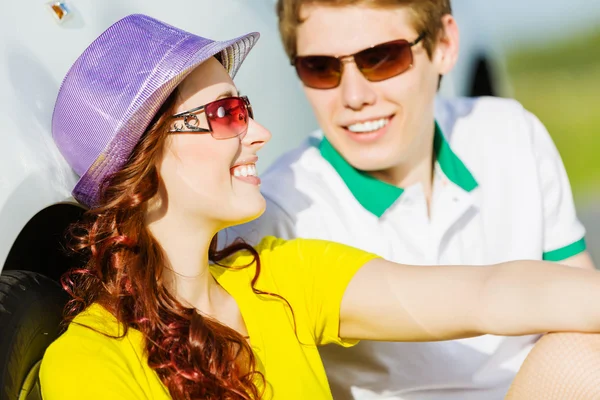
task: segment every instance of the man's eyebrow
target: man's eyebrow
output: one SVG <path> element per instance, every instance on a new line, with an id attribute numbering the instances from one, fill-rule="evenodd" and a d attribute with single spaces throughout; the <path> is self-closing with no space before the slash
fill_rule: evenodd
<path id="1" fill-rule="evenodd" d="M 229 90 L 227 90 L 219 95 L 216 100 L 218 100 L 224 98 L 231 97 L 235 97 L 239 95 L 240 94 L 234 94 L 233 91 Z"/>

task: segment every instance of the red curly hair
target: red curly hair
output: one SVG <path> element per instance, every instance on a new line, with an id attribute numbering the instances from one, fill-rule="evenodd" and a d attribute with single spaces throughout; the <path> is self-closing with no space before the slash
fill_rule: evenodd
<path id="1" fill-rule="evenodd" d="M 66 323 L 70 322 L 75 316 L 93 303 L 99 303 L 111 312 L 124 327 L 138 330 L 143 334 L 149 366 L 154 369 L 175 400 L 207 399 L 250 400 L 261 398 L 265 385 L 264 376 L 257 370 L 255 357 L 245 338 L 238 332 L 181 304 L 166 289 L 163 283 L 162 273 L 165 262 L 163 251 L 146 226 L 145 219 L 148 201 L 159 191 L 159 177 L 156 164 L 164 148 L 170 116 L 175 107 L 176 91 L 164 104 L 134 150 L 126 166 L 106 182 L 100 207 L 87 212 L 82 221 L 71 228 L 72 243 L 71 248 L 87 257 L 87 263 L 82 268 L 71 270 L 62 278 L 62 285 L 72 297 L 66 308 Z M 249 245 L 240 241 L 218 252 L 216 237 L 210 242 L 209 259 L 216 263 L 243 249 L 254 255 L 256 272 L 251 284 L 256 294 L 267 294 L 253 287 L 260 273 L 260 262 L 257 252 Z"/>

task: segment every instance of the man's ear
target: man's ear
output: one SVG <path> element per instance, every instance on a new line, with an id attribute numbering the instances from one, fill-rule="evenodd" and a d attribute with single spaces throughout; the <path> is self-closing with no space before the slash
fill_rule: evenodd
<path id="1" fill-rule="evenodd" d="M 432 58 L 438 69 L 439 75 L 444 75 L 450 72 L 455 65 L 457 61 L 459 53 L 459 41 L 460 43 L 458 24 L 452 15 L 448 14 L 442 17 L 442 24 L 443 28 L 437 39 L 434 52 Z"/>

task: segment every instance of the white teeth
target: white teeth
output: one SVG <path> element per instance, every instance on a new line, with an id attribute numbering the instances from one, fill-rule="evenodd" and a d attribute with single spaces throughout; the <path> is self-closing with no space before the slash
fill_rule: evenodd
<path id="1" fill-rule="evenodd" d="M 255 164 L 249 164 L 245 165 L 241 165 L 236 167 L 232 169 L 233 175 L 238 177 L 241 176 L 245 177 L 252 176 L 257 176 L 256 168 Z"/>
<path id="2" fill-rule="evenodd" d="M 382 128 L 388 124 L 390 118 L 382 118 L 382 119 L 353 124 L 348 127 L 349 130 L 356 133 L 362 133 L 375 131 Z"/>

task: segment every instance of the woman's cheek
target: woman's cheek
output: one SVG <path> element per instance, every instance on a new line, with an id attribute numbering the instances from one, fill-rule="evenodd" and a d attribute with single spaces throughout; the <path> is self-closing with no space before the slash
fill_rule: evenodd
<path id="1" fill-rule="evenodd" d="M 223 185 L 230 187 L 231 183 L 230 168 L 237 155 L 238 146 L 229 141 L 217 141 L 208 135 L 202 135 L 202 137 L 194 136 L 177 138 L 172 142 L 168 152 L 168 159 L 169 168 L 176 179 L 190 190 L 196 191 L 219 191 Z"/>
<path id="2" fill-rule="evenodd" d="M 207 146 L 204 140 L 199 143 L 197 141 L 189 141 L 179 141 L 176 146 L 173 147 L 173 155 L 183 163 L 187 165 L 217 158 L 217 155 L 214 146 Z"/>

